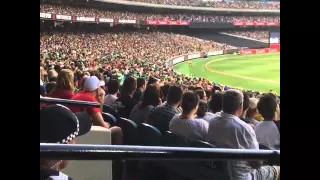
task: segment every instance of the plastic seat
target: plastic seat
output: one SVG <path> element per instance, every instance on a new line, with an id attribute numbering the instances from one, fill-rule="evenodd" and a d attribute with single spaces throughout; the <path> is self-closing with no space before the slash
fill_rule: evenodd
<path id="1" fill-rule="evenodd" d="M 160 131 L 155 127 L 151 125 L 144 123 L 142 123 L 138 128 L 139 139 L 139 143 L 140 145 L 153 146 L 160 146 L 163 144 L 162 141 L 162 135 Z"/>
<path id="2" fill-rule="evenodd" d="M 111 114 L 109 113 L 102 112 L 102 114 L 104 121 L 109 123 L 111 126 L 115 126 L 116 122 L 117 124 L 117 119 Z"/>
<path id="3" fill-rule="evenodd" d="M 123 118 L 122 117 L 120 123 L 119 121 L 119 126 L 122 130 L 124 135 L 123 138 L 123 144 L 126 145 L 137 145 L 138 143 L 138 127 L 136 123 L 129 119 Z"/>
<path id="4" fill-rule="evenodd" d="M 184 138 L 169 131 L 166 131 L 163 135 L 163 140 L 164 146 L 177 147 L 188 147 L 190 142 Z"/>

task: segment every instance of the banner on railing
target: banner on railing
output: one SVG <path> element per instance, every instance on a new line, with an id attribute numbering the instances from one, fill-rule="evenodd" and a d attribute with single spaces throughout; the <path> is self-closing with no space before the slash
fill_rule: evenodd
<path id="1" fill-rule="evenodd" d="M 130 20 L 120 19 L 116 19 L 115 22 L 117 24 L 136 24 L 136 20 Z"/>
<path id="2" fill-rule="evenodd" d="M 83 22 L 96 22 L 96 19 L 95 17 L 76 17 L 76 21 Z M 98 21 L 97 22 L 99 22 L 99 19 L 97 18 Z"/>
<path id="3" fill-rule="evenodd" d="M 236 26 L 279 26 L 279 22 L 233 22 L 233 25 Z"/>
<path id="4" fill-rule="evenodd" d="M 151 25 L 175 25 L 188 26 L 189 24 L 189 22 L 187 21 L 173 21 L 167 20 L 163 21 L 155 20 L 148 20 L 147 19 L 146 24 Z"/>
<path id="5" fill-rule="evenodd" d="M 276 48 L 271 48 L 255 49 L 250 49 L 240 50 L 240 55 L 247 55 L 258 54 L 262 54 L 275 53 L 280 52 L 280 47 Z"/>

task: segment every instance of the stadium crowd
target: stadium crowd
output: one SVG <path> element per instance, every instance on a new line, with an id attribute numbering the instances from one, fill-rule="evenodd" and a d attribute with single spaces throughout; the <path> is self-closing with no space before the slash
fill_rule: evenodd
<path id="1" fill-rule="evenodd" d="M 275 17 L 259 16 L 252 17 L 242 16 L 214 16 L 210 15 L 184 14 L 167 14 L 145 13 L 121 12 L 102 10 L 90 8 L 90 9 L 74 7 L 46 4 L 40 4 L 40 12 L 47 13 L 59 14 L 64 15 L 69 15 L 87 17 L 97 17 L 102 18 L 119 19 L 142 20 L 177 20 L 190 21 L 213 22 L 235 22 L 239 21 L 262 22 L 280 22 L 280 16 Z"/>
<path id="2" fill-rule="evenodd" d="M 250 31 L 232 31 L 227 33 L 235 35 L 249 38 L 262 41 L 267 42 L 268 42 L 269 34 L 269 32 L 267 31 L 252 31 L 254 32 Z"/>
<path id="3" fill-rule="evenodd" d="M 175 5 L 185 6 L 202 7 L 222 8 L 243 9 L 271 9 L 280 10 L 280 4 L 279 2 L 275 2 L 255 1 L 239 1 L 241 0 L 235 1 L 214 1 L 194 0 L 128 0 L 130 1 L 143 2 L 156 4 Z"/>

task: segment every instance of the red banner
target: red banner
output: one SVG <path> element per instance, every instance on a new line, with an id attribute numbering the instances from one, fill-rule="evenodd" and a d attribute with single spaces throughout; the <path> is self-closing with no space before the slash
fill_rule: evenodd
<path id="1" fill-rule="evenodd" d="M 164 21 L 154 20 L 148 20 L 147 19 L 146 24 L 151 25 L 189 25 L 189 22 L 187 21 L 172 21 L 168 20 Z"/>
<path id="2" fill-rule="evenodd" d="M 240 55 L 245 55 L 258 54 L 262 54 L 275 53 L 280 52 L 280 46 L 277 48 L 271 48 L 255 49 L 250 49 L 240 50 Z"/>
<path id="3" fill-rule="evenodd" d="M 279 22 L 233 22 L 233 25 L 236 26 L 278 26 L 280 25 Z"/>

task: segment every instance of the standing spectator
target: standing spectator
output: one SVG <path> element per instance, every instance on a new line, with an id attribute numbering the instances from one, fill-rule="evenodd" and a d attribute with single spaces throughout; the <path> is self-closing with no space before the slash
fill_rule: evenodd
<path id="1" fill-rule="evenodd" d="M 173 85 L 169 87 L 167 96 L 166 101 L 164 104 L 153 109 L 148 118 L 147 124 L 148 123 L 154 126 L 159 129 L 162 133 L 169 130 L 169 123 L 170 121 L 175 115 L 180 113 L 179 106 L 181 102 L 183 94 L 183 91 L 181 87 Z"/>
<path id="2" fill-rule="evenodd" d="M 106 96 L 104 100 L 104 104 L 105 104 L 111 107 L 114 103 L 116 101 L 118 92 L 119 92 L 120 84 L 119 80 L 115 79 L 110 79 L 108 83 L 107 84 L 108 91 L 108 95 Z"/>
<path id="3" fill-rule="evenodd" d="M 246 121 L 249 123 L 254 125 L 255 126 L 260 122 L 256 120 L 255 117 L 257 114 L 257 107 L 258 99 L 254 98 L 250 98 L 249 101 L 249 107 L 246 114 Z"/>
<path id="4" fill-rule="evenodd" d="M 110 124 L 104 121 L 102 114 L 102 108 L 104 100 L 105 94 L 105 93 L 101 88 L 99 79 L 95 76 L 91 76 L 85 80 L 84 86 L 84 90 L 76 94 L 72 99 L 72 100 L 76 100 L 83 101 L 99 103 L 100 104 L 100 108 L 85 108 L 85 112 L 87 112 L 91 118 L 92 120 L 93 125 L 100 126 L 110 129 L 111 132 L 112 144 L 122 144 L 122 130 L 118 127 L 115 126 L 110 128 Z M 74 113 L 79 112 L 82 110 L 78 107 L 74 107 L 70 108 Z"/>
<path id="5" fill-rule="evenodd" d="M 138 103 L 141 99 L 141 97 L 143 93 L 146 89 L 146 82 L 144 78 L 138 78 L 137 81 L 137 88 L 134 93 L 133 97 L 134 101 L 135 99 Z"/>
<path id="6" fill-rule="evenodd" d="M 81 112 L 73 114 L 67 107 L 60 105 L 53 105 L 40 109 L 40 143 L 48 143 L 71 144 L 75 144 L 75 137 L 83 135 L 90 131 L 92 124 L 91 120 L 87 113 Z M 73 180 L 71 178 L 61 172 L 60 171 L 66 167 L 69 161 L 65 160 L 52 160 L 40 158 L 40 180 L 56 179 Z"/>
<path id="7" fill-rule="evenodd" d="M 177 135 L 181 136 L 189 140 L 204 140 L 207 134 L 208 130 L 208 124 L 205 120 L 201 119 L 195 119 L 196 113 L 198 109 L 200 99 L 197 93 L 193 91 L 188 91 L 183 94 L 181 105 L 183 112 L 179 115 L 175 115 L 170 122 L 169 126 L 169 130 L 173 133 Z"/>
<path id="8" fill-rule="evenodd" d="M 162 101 L 165 102 L 168 94 L 168 92 L 170 85 L 168 84 L 164 84 L 166 85 L 161 86 L 160 90 L 161 90 L 162 97 Z"/>
<path id="9" fill-rule="evenodd" d="M 128 76 L 124 81 L 122 88 L 122 92 L 120 96 L 115 102 L 113 105 L 114 110 L 121 116 L 119 117 L 129 118 L 130 113 L 133 108 L 137 103 L 137 101 L 132 98 L 133 96 L 133 94 L 136 88 L 136 80 L 132 77 Z"/>
<path id="10" fill-rule="evenodd" d="M 274 149 L 277 149 L 277 147 L 280 143 L 280 121 L 274 121 L 275 115 L 277 111 L 278 107 L 275 97 L 271 94 L 268 94 L 261 97 L 257 105 L 258 110 L 261 114 L 263 116 L 264 120 L 256 125 L 255 130 L 257 137 L 258 142 L 261 144 Z"/>
<path id="11" fill-rule="evenodd" d="M 199 107 L 197 111 L 197 115 L 196 118 L 203 119 L 209 123 L 209 121 L 215 117 L 215 115 L 213 113 L 209 112 L 208 111 L 208 105 L 206 101 L 202 100 L 200 100 L 199 105 Z"/>
<path id="12" fill-rule="evenodd" d="M 226 91 L 223 95 L 223 101 L 222 112 L 210 122 L 209 127 L 207 138 L 208 142 L 217 146 L 221 148 L 244 149 L 260 149 L 257 141 L 255 132 L 251 126 L 247 124 L 239 118 L 243 111 L 243 93 L 239 91 L 230 89 Z M 280 167 L 262 166 L 262 161 L 254 161 L 250 162 L 244 161 L 228 161 L 229 175 L 231 179 L 243 180 L 244 179 L 252 179 L 271 180 L 278 179 L 280 171 Z"/>
<path id="13" fill-rule="evenodd" d="M 249 107 L 249 95 L 247 93 L 243 93 L 243 110 L 241 116 L 240 114 L 240 119 L 247 123 L 248 123 L 250 122 L 246 121 L 246 114 Z"/>
<path id="14" fill-rule="evenodd" d="M 56 98 L 66 99 L 70 99 L 73 97 L 74 93 L 74 74 L 71 70 L 67 69 L 64 69 L 60 71 L 57 78 L 57 83 L 56 87 L 51 93 L 49 96 L 49 97 Z"/>
<path id="15" fill-rule="evenodd" d="M 152 109 L 153 109 L 159 105 L 161 104 L 160 93 L 157 87 L 153 85 L 149 85 L 145 90 L 143 100 L 139 103 L 135 105 L 130 114 L 129 119 L 134 121 L 137 124 L 146 123 L 149 115 Z"/>

